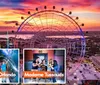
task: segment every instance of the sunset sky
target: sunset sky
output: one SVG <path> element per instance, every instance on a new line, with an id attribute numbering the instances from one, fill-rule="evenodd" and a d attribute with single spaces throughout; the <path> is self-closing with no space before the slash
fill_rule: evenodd
<path id="1" fill-rule="evenodd" d="M 63 6 L 64 10 L 64 13 L 68 14 L 69 11 L 72 11 L 72 15 L 70 16 L 78 16 L 79 18 L 79 20 L 77 21 L 79 24 L 84 23 L 85 25 L 86 26 L 82 27 L 83 31 L 89 30 L 90 31 L 100 31 L 100 0 L 0 0 L 0 31 L 11 31 L 12 29 L 15 30 L 19 27 L 14 25 L 16 24 L 14 23 L 18 22 L 20 24 L 23 20 L 19 17 L 24 16 L 25 18 L 29 16 L 27 13 L 29 11 L 31 11 L 31 13 L 35 13 L 36 12 L 35 9 L 37 7 L 40 9 L 38 10 L 43 10 L 45 5 L 47 6 L 47 9 L 52 9 L 52 6 L 56 6 L 56 10 L 60 11 L 60 10 Z"/>

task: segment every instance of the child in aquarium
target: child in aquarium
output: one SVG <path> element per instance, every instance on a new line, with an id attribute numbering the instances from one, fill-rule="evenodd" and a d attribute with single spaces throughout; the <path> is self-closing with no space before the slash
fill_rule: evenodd
<path id="1" fill-rule="evenodd" d="M 7 67 L 5 62 L 3 60 L 3 62 L 1 66 L 1 71 L 5 73 L 6 73 L 6 67 Z M 6 78 L 2 78 L 2 81 L 3 83 L 6 82 Z"/>

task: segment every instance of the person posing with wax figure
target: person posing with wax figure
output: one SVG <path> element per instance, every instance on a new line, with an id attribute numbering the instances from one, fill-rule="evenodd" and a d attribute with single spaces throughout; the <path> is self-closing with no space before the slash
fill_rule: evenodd
<path id="1" fill-rule="evenodd" d="M 34 71 L 38 71 L 40 67 L 40 61 L 39 63 L 40 59 L 39 57 L 35 57 L 33 60 L 32 69 L 30 70 Z M 33 78 L 32 79 L 33 82 L 34 80 L 35 79 L 35 81 L 36 81 L 40 80 L 37 78 Z"/>
<path id="2" fill-rule="evenodd" d="M 38 70 L 39 66 L 40 68 L 40 62 L 39 64 L 40 59 L 41 58 L 37 57 L 33 60 L 32 69 L 33 70 Z"/>
<path id="3" fill-rule="evenodd" d="M 42 72 L 43 71 L 47 71 L 47 68 L 45 59 L 43 59 L 40 66 Z"/>
<path id="4" fill-rule="evenodd" d="M 58 73 L 59 69 L 58 68 L 58 64 L 56 60 L 53 60 L 53 67 L 51 67 L 51 71 L 55 71 L 53 72 Z M 52 78 L 53 82 L 56 82 L 56 78 L 54 77 Z"/>
<path id="5" fill-rule="evenodd" d="M 51 67 L 51 71 L 58 72 L 59 68 L 58 70 L 58 64 L 56 60 L 53 60 L 53 66 Z"/>
<path id="6" fill-rule="evenodd" d="M 49 68 L 50 72 L 53 67 L 53 59 L 50 59 L 48 64 Z"/>

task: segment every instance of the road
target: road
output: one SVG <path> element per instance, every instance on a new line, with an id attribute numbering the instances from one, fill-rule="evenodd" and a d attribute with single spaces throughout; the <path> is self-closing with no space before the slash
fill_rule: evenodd
<path id="1" fill-rule="evenodd" d="M 92 64 L 89 64 L 89 63 L 83 63 L 83 64 L 77 63 L 72 65 L 71 71 L 69 71 L 69 73 L 70 75 L 67 75 L 67 78 L 68 80 L 100 80 L 100 72 L 97 72 L 94 67 L 92 66 Z M 70 73 L 70 72 L 72 72 Z M 79 64 L 80 64 L 80 65 Z"/>

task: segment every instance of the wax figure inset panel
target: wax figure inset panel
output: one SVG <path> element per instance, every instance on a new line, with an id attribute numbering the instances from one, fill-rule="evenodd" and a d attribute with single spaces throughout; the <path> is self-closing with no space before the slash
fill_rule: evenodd
<path id="1" fill-rule="evenodd" d="M 3 84 L 18 84 L 19 82 L 19 50 L 17 49 L 0 49 L 0 83 Z"/>
<path id="2" fill-rule="evenodd" d="M 46 83 L 53 84 L 65 84 L 66 82 L 66 73 L 65 64 L 66 66 L 65 59 L 65 52 L 66 50 L 62 48 L 63 49 L 57 49 L 59 48 L 55 49 L 30 49 L 26 48 L 28 49 L 24 49 L 24 66 L 23 70 L 24 68 L 23 77 L 23 83 L 29 84 L 27 83 L 36 84 L 48 84 Z"/>

